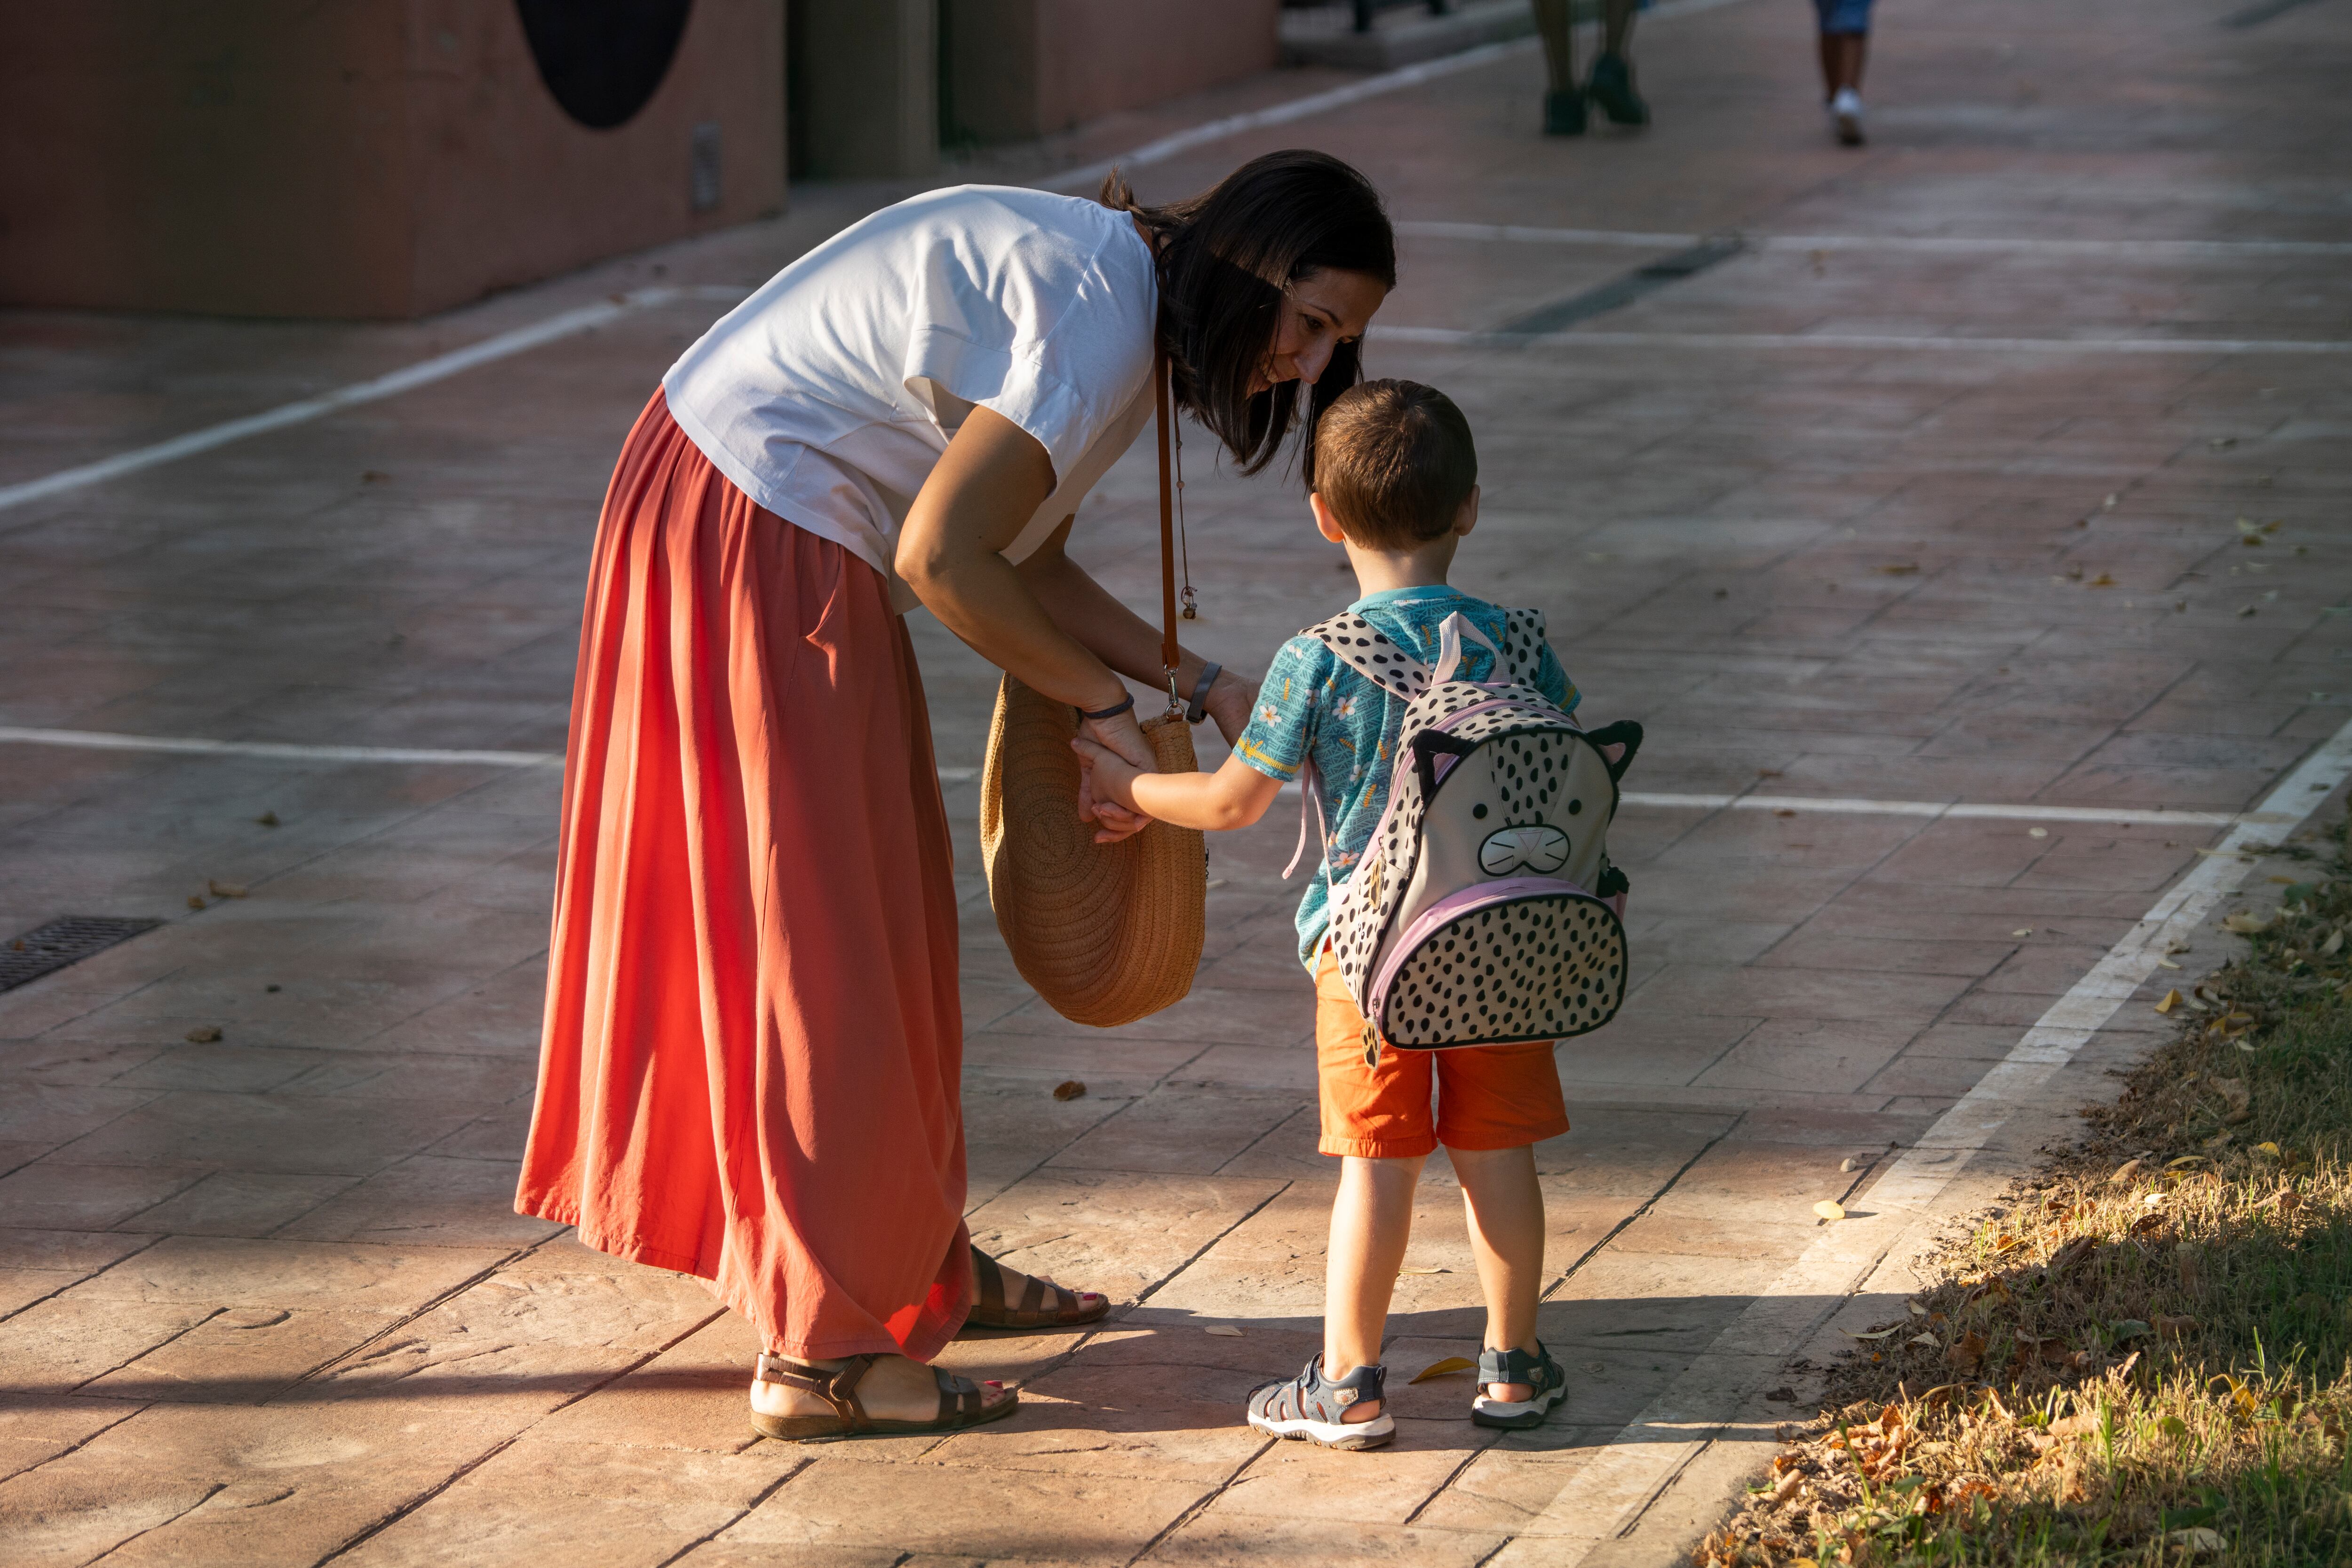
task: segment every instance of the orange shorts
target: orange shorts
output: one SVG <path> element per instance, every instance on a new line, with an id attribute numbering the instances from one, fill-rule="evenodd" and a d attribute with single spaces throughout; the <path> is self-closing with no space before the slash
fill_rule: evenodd
<path id="1" fill-rule="evenodd" d="M 1335 957 L 1326 948 L 1318 962 L 1317 1043 L 1320 1114 L 1320 1153 L 1376 1158 L 1426 1156 L 1440 1143 L 1455 1150 L 1496 1150 L 1521 1147 L 1568 1132 L 1570 1124 L 1550 1042 L 1428 1050 L 1402 1050 L 1383 1046 L 1376 1067 L 1366 1065 L 1366 1023 L 1339 973 Z M 1432 1107 L 1433 1074 L 1437 1090 L 1435 1113 Z"/>

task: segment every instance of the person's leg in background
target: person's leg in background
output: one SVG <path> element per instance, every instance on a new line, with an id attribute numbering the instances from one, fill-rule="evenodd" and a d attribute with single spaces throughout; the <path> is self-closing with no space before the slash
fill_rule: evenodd
<path id="1" fill-rule="evenodd" d="M 1586 129 L 1585 98 L 1575 79 L 1573 47 L 1573 26 L 1570 0 L 1533 0 L 1534 13 L 1546 59 L 1547 89 L 1545 97 L 1544 132 L 1549 135 L 1580 135 Z"/>
<path id="2" fill-rule="evenodd" d="M 1819 51 L 1825 97 L 1835 139 L 1844 146 L 1864 145 L 1863 108 L 1860 89 L 1868 41 L 1870 0 L 1815 0 L 1820 23 Z"/>
<path id="3" fill-rule="evenodd" d="M 1603 0 L 1603 37 L 1601 51 L 1596 59 L 1586 96 L 1601 108 L 1612 123 L 1626 126 L 1644 126 L 1649 121 L 1648 107 L 1636 89 L 1628 45 L 1638 0 Z"/>

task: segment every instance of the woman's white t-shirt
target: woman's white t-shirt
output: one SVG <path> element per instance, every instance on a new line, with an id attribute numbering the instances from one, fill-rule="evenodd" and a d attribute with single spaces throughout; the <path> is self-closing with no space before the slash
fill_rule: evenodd
<path id="1" fill-rule="evenodd" d="M 1036 438 L 1051 458 L 1056 487 L 1005 554 L 1016 562 L 1034 551 L 1129 447 L 1150 415 L 1157 285 L 1151 255 L 1129 216 L 1090 201 L 1020 188 L 969 185 L 923 194 L 868 216 L 796 260 L 714 325 L 670 369 L 662 381 L 672 418 L 719 471 L 763 509 L 845 546 L 890 578 L 901 610 L 914 603 L 891 569 L 898 532 L 916 495 L 973 405 L 985 405 Z"/>

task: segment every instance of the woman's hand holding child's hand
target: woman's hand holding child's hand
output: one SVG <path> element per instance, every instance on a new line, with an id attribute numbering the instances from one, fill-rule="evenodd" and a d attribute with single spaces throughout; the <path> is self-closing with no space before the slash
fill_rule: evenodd
<path id="1" fill-rule="evenodd" d="M 1107 806 L 1144 816 L 1134 802 L 1133 783 L 1142 771 L 1125 758 L 1080 733 L 1071 743 L 1078 753 L 1082 769 L 1081 798 L 1091 799 L 1098 815 Z M 1110 841 L 1098 835 L 1097 842 Z"/>
<path id="2" fill-rule="evenodd" d="M 1150 746 L 1130 710 L 1108 721 L 1090 721 L 1083 724 L 1072 744 L 1080 751 L 1081 773 L 1078 815 L 1081 820 L 1097 824 L 1096 843 L 1108 845 L 1133 836 L 1150 824 L 1150 816 L 1134 806 L 1131 787 L 1107 788 L 1108 777 L 1089 764 L 1088 752 L 1115 763 L 1129 784 L 1138 773 L 1151 770 L 1138 765 L 1136 757 L 1150 758 Z"/>

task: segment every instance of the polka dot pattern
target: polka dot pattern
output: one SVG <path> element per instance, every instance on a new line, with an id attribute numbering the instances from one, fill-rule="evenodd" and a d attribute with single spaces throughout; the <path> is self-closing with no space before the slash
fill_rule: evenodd
<path id="1" fill-rule="evenodd" d="M 1378 1022 L 1383 1037 L 1397 1047 L 1438 1047 L 1559 1039 L 1586 1033 L 1609 1022 L 1623 1001 L 1627 963 L 1624 929 L 1611 907 L 1587 894 L 1561 892 L 1496 902 L 1466 913 L 1431 931 L 1391 977 Z"/>

